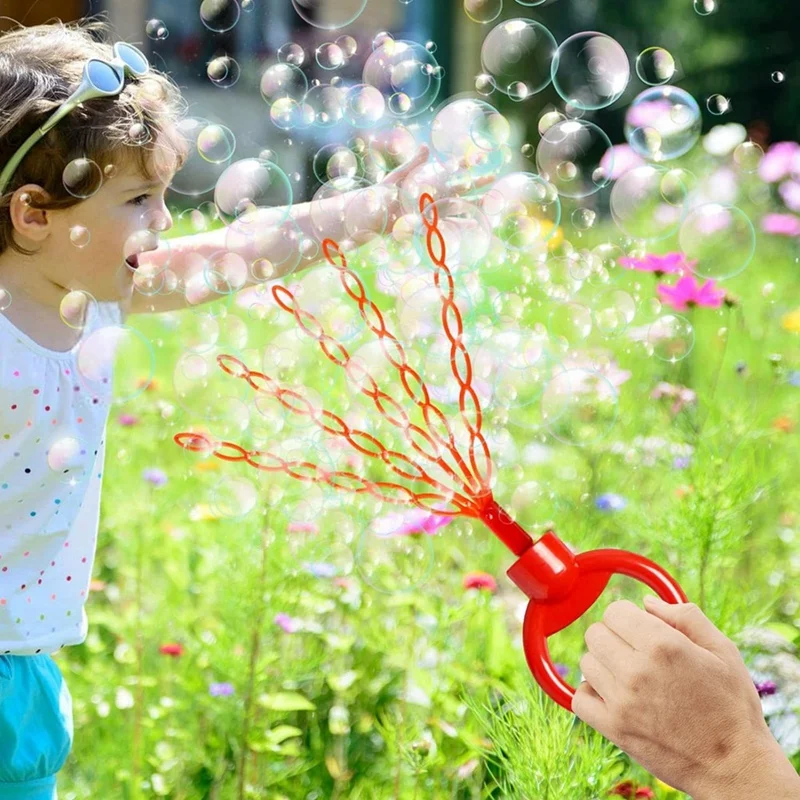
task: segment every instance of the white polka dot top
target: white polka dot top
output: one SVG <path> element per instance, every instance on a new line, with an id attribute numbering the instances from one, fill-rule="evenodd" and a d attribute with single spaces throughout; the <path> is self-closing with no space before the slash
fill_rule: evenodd
<path id="1" fill-rule="evenodd" d="M 97 540 L 105 434 L 111 396 L 113 356 L 122 320 L 118 303 L 90 303 L 80 341 L 70 351 L 60 352 L 41 347 L 0 312 L 0 654 L 28 655 L 54 652 L 66 645 L 79 644 L 86 639 L 88 624 L 85 608 Z"/>

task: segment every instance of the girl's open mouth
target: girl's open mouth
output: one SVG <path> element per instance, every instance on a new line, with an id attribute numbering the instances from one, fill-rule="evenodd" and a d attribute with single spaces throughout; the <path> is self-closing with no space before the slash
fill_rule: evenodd
<path id="1" fill-rule="evenodd" d="M 134 255 L 129 256 L 125 259 L 127 264 L 134 269 L 138 269 L 139 264 L 138 263 L 138 257 L 135 253 Z"/>

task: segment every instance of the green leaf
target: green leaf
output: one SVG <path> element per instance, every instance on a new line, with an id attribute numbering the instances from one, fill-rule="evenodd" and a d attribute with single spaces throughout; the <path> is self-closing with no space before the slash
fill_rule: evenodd
<path id="1" fill-rule="evenodd" d="M 770 622 L 763 626 L 784 638 L 789 642 L 792 643 L 800 636 L 800 630 L 789 624 L 778 622 Z"/>
<path id="2" fill-rule="evenodd" d="M 257 702 L 262 707 L 273 710 L 284 711 L 316 710 L 316 706 L 304 696 L 298 693 L 286 692 L 285 693 L 263 694 L 258 697 Z"/>
<path id="3" fill-rule="evenodd" d="M 290 738 L 301 736 L 303 732 L 302 730 L 294 726 L 286 725 L 280 725 L 267 731 L 266 735 L 268 740 L 273 744 L 279 744 Z"/>

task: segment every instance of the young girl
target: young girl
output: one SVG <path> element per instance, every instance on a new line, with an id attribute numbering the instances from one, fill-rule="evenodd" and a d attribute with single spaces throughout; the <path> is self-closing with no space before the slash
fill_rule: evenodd
<path id="1" fill-rule="evenodd" d="M 237 249 L 222 230 L 159 243 L 156 233 L 172 226 L 163 194 L 187 155 L 177 127 L 183 110 L 181 94 L 168 77 L 153 70 L 137 50 L 106 43 L 104 23 L 84 21 L 72 27 L 58 24 L 16 30 L 0 37 L 0 323 L 0 798 L 55 799 L 56 776 L 70 752 L 73 736 L 71 697 L 52 653 L 84 641 L 87 634 L 86 602 L 96 545 L 114 348 L 119 324 L 130 314 L 181 309 L 205 261 L 226 250 L 247 267 L 255 258 L 301 270 L 319 259 L 316 251 L 300 244 L 313 238 L 309 203 L 292 207 L 291 216 L 301 235 L 288 240 L 270 227 L 270 221 L 285 218 L 285 209 L 265 213 L 254 236 Z M 631 604 L 608 615 L 608 629 L 594 630 L 584 671 L 589 679 L 576 693 L 575 712 L 671 783 L 702 786 L 703 796 L 719 798 L 727 776 L 748 764 L 747 785 L 789 787 L 791 765 L 772 748 L 742 661 L 696 607 L 645 612 Z M 423 147 L 415 158 L 382 181 L 387 211 L 377 234 L 402 213 L 395 186 L 428 158 Z M 346 224 L 332 199 L 330 237 L 343 241 L 352 231 L 369 232 L 372 214 Z M 636 654 L 639 675 L 648 675 L 648 692 L 635 695 L 637 714 L 631 715 L 627 668 Z M 667 664 L 647 649 L 660 641 L 687 650 L 688 656 Z M 76 103 L 73 94 L 86 78 L 105 93 Z M 731 745 L 722 756 L 713 745 L 720 728 Z M 695 691 L 674 695 L 673 686 L 703 687 L 705 702 Z M 696 771 L 704 753 L 717 765 L 706 773 Z M 144 280 L 162 291 L 135 292 Z M 255 283 L 248 270 L 235 289 Z M 714 662 L 697 654 L 717 649 Z M 720 701 L 722 717 L 713 713 L 716 696 Z M 61 109 L 57 122 L 45 125 Z M 694 706 L 707 709 L 700 718 Z"/>

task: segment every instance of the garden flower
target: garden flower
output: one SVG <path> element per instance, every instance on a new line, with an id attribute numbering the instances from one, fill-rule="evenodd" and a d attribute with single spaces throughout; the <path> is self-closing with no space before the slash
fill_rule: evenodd
<path id="1" fill-rule="evenodd" d="M 659 284 L 657 288 L 662 301 L 680 311 L 696 306 L 702 306 L 716 308 L 721 306 L 725 297 L 725 292 L 715 287 L 714 280 L 708 280 L 701 286 L 692 275 L 681 277 L 675 286 L 671 286 L 664 284 Z"/>
<path id="2" fill-rule="evenodd" d="M 159 382 L 156 378 L 152 377 L 150 378 L 139 378 L 136 384 L 136 388 L 139 389 L 143 388 L 146 391 L 156 391 L 159 387 Z"/>
<path id="3" fill-rule="evenodd" d="M 425 510 L 415 508 L 403 514 L 389 514 L 373 522 L 373 529 L 378 536 L 418 535 L 424 533 L 431 535 L 435 534 L 442 527 L 452 520 L 452 517 L 433 514 Z"/>
<path id="4" fill-rule="evenodd" d="M 623 145 L 616 145 L 606 150 L 602 157 L 599 165 L 604 175 L 609 180 L 616 180 L 631 169 L 645 164 L 646 163 L 628 144 Z"/>
<path id="5" fill-rule="evenodd" d="M 234 694 L 234 687 L 229 682 L 223 682 L 221 683 L 211 683 L 209 687 L 209 693 L 213 696 L 228 696 Z"/>
<path id="6" fill-rule="evenodd" d="M 632 373 L 628 370 L 624 370 L 612 359 L 606 358 L 604 352 L 600 351 L 595 353 L 586 353 L 563 359 L 562 363 L 565 371 L 574 370 L 582 370 L 586 373 L 581 378 L 580 382 L 573 380 L 578 376 L 573 376 L 569 381 L 569 389 L 575 393 L 594 392 L 601 397 L 612 394 L 604 381 L 600 381 L 587 373 L 596 373 L 602 376 L 615 390 L 629 379 Z"/>
<path id="7" fill-rule="evenodd" d="M 595 505 L 597 509 L 604 511 L 621 511 L 626 507 L 627 503 L 625 499 L 621 496 L 613 493 L 606 493 L 598 496 L 595 500 Z"/>
<path id="8" fill-rule="evenodd" d="M 792 214 L 771 213 L 766 215 L 762 218 L 761 225 L 763 231 L 770 234 L 789 236 L 793 237 L 800 236 L 800 218 Z"/>
<path id="9" fill-rule="evenodd" d="M 800 152 L 800 144 L 790 141 L 774 143 L 766 152 L 759 165 L 758 174 L 763 181 L 773 183 L 781 180 L 791 173 L 797 162 Z"/>
<path id="10" fill-rule="evenodd" d="M 161 486 L 167 483 L 168 479 L 166 474 L 163 470 L 156 468 L 151 468 L 143 471 L 142 476 L 148 482 L 156 486 Z"/>
<path id="11" fill-rule="evenodd" d="M 318 524 L 311 522 L 290 522 L 287 528 L 288 532 L 302 532 L 315 534 L 318 533 Z"/>
<path id="12" fill-rule="evenodd" d="M 739 122 L 713 126 L 703 139 L 703 148 L 710 154 L 716 156 L 723 157 L 731 153 L 737 146 L 745 141 L 747 137 L 747 130 Z"/>
<path id="13" fill-rule="evenodd" d="M 127 414 L 120 414 L 118 418 L 118 424 L 125 426 L 132 426 L 137 424 L 139 420 L 135 415 Z"/>
<path id="14" fill-rule="evenodd" d="M 675 400 L 670 410 L 673 415 L 677 414 L 687 405 L 696 402 L 696 394 L 693 390 L 681 385 L 675 385 L 665 382 L 660 382 L 653 390 L 650 395 L 652 399 L 660 399 L 665 397 Z"/>
<path id="15" fill-rule="evenodd" d="M 93 579 L 90 582 L 90 591 L 100 591 L 104 589 L 107 584 L 101 580 Z"/>
<path id="16" fill-rule="evenodd" d="M 793 333 L 800 333 L 800 308 L 786 314 L 782 319 L 781 322 L 782 327 L 786 330 Z"/>
<path id="17" fill-rule="evenodd" d="M 696 260 L 688 261 L 685 254 L 681 252 L 671 252 L 663 255 L 647 254 L 643 258 L 629 257 L 619 258 L 619 264 L 624 267 L 640 271 L 655 273 L 658 278 L 663 274 L 676 274 L 683 275 L 696 265 Z"/>
<path id="18" fill-rule="evenodd" d="M 754 682 L 760 698 L 761 697 L 772 695 L 776 693 L 778 689 L 776 683 L 770 679 L 762 682 Z"/>
<path id="19" fill-rule="evenodd" d="M 174 657 L 178 657 L 184 653 L 184 649 L 182 645 L 178 643 L 169 643 L 162 645 L 159 649 L 160 653 Z"/>
<path id="20" fill-rule="evenodd" d="M 796 387 L 800 387 L 800 371 L 792 371 L 787 375 L 786 382 L 789 384 Z"/>
<path id="21" fill-rule="evenodd" d="M 325 578 L 330 578 L 335 576 L 338 571 L 335 565 L 323 562 L 304 562 L 304 568 L 309 572 L 316 577 Z"/>
<path id="22" fill-rule="evenodd" d="M 463 581 L 463 588 L 467 590 L 471 589 L 486 590 L 492 593 L 496 592 L 497 588 L 497 584 L 493 577 L 487 573 L 479 571 L 475 571 L 465 574 Z"/>
<path id="23" fill-rule="evenodd" d="M 792 211 L 800 211 L 800 182 L 794 180 L 790 180 L 782 183 L 779 188 L 779 192 L 786 206 Z"/>
<path id="24" fill-rule="evenodd" d="M 479 765 L 479 761 L 473 758 L 466 762 L 457 769 L 457 776 L 461 779 L 465 779 L 471 775 Z"/>
<path id="25" fill-rule="evenodd" d="M 655 796 L 652 790 L 647 787 L 634 788 L 634 783 L 630 780 L 626 780 L 616 785 L 609 793 L 609 795 L 617 795 L 626 798 L 654 798 Z"/>
<path id="26" fill-rule="evenodd" d="M 282 628 L 287 633 L 293 633 L 299 630 L 298 621 L 286 614 L 281 612 L 274 617 L 275 624 Z"/>
<path id="27" fill-rule="evenodd" d="M 793 420 L 786 416 L 780 416 L 773 421 L 772 426 L 778 430 L 786 433 L 790 433 L 795 429 L 795 424 Z"/>
<path id="28" fill-rule="evenodd" d="M 685 469 L 689 467 L 691 463 L 691 458 L 686 456 L 677 456 L 673 461 L 673 469 Z"/>
<path id="29" fill-rule="evenodd" d="M 191 521 L 207 521 L 220 519 L 220 515 L 211 509 L 210 505 L 203 503 L 196 505 L 190 509 L 188 516 Z"/>
<path id="30" fill-rule="evenodd" d="M 554 665 L 557 671 L 562 677 L 566 677 L 569 671 L 569 667 L 563 664 L 559 663 L 555 663 Z"/>

